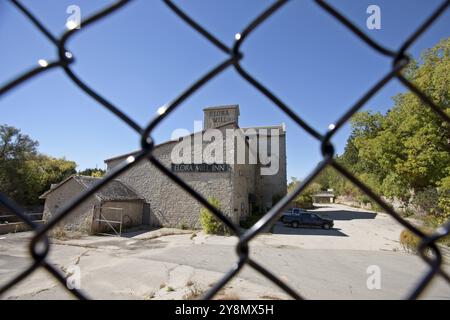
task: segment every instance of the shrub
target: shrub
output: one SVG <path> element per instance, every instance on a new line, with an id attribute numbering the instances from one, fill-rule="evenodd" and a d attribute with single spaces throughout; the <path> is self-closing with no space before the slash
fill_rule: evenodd
<path id="1" fill-rule="evenodd" d="M 438 201 L 439 207 L 442 211 L 441 218 L 442 222 L 450 217 L 450 176 L 448 176 L 440 181 L 438 191 L 439 197 Z"/>
<path id="2" fill-rule="evenodd" d="M 402 215 L 404 216 L 402 217 L 406 217 L 405 218 L 414 216 L 414 211 L 411 209 L 407 207 L 404 211 Z"/>
<path id="3" fill-rule="evenodd" d="M 296 207 L 307 209 L 311 209 L 314 208 L 312 195 L 320 191 L 321 187 L 318 183 L 314 182 L 313 182 L 291 202 Z M 293 177 L 291 182 L 289 183 L 287 188 L 289 193 L 293 192 L 300 182 L 295 178 Z"/>
<path id="4" fill-rule="evenodd" d="M 414 234 L 410 231 L 405 229 L 401 232 L 400 237 L 400 243 L 405 251 L 411 252 L 413 253 L 417 253 L 419 244 L 420 244 L 420 239 Z"/>
<path id="5" fill-rule="evenodd" d="M 418 248 L 420 244 L 420 238 L 418 237 L 410 231 L 405 229 L 401 232 L 400 237 L 400 243 L 405 250 L 412 253 L 418 253 Z M 446 236 L 438 240 L 438 243 L 445 246 L 450 247 L 450 236 Z M 436 227 L 430 227 L 431 225 L 422 227 L 421 228 L 422 231 L 427 234 L 431 234 Z M 424 221 L 426 225 L 431 222 Z M 431 250 L 427 250 L 426 253 L 429 254 Z"/>
<path id="6" fill-rule="evenodd" d="M 436 188 L 430 188 L 417 192 L 412 200 L 412 204 L 418 207 L 426 213 L 436 215 L 438 216 L 442 214 L 442 210 L 439 208 L 438 204 L 439 200 L 439 196 L 438 192 Z"/>
<path id="7" fill-rule="evenodd" d="M 184 221 L 183 221 L 179 224 L 179 228 L 182 230 L 186 230 L 189 229 L 188 224 Z"/>
<path id="8" fill-rule="evenodd" d="M 424 225 L 430 230 L 430 234 L 433 230 L 435 230 L 443 224 L 446 220 L 443 216 L 439 216 L 428 215 L 423 218 Z M 439 243 L 448 247 L 450 247 L 450 235 L 448 235 L 438 240 L 438 244 Z"/>
<path id="9" fill-rule="evenodd" d="M 300 194 L 300 195 L 296 197 L 293 201 L 294 206 L 300 208 L 306 209 L 310 209 L 314 207 L 313 204 L 313 199 L 311 194 Z"/>
<path id="10" fill-rule="evenodd" d="M 200 212 L 200 223 L 204 232 L 208 234 L 225 235 L 230 234 L 228 228 L 211 212 L 206 208 L 202 208 Z M 211 205 L 220 210 L 220 203 L 218 199 L 214 198 L 207 199 Z"/>

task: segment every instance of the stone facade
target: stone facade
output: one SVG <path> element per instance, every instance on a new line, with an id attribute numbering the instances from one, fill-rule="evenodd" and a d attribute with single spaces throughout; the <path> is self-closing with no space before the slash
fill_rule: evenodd
<path id="1" fill-rule="evenodd" d="M 94 211 L 94 216 L 95 218 L 99 217 L 114 221 L 122 221 L 122 229 L 126 229 L 135 226 L 141 226 L 142 224 L 143 201 L 139 200 L 133 201 L 104 201 L 95 206 Z M 93 224 L 91 230 L 94 232 L 110 232 L 112 231 L 108 225 L 103 222 L 99 222 L 94 219 Z M 118 230 L 119 226 L 118 224 L 112 224 L 115 229 Z"/>
<path id="2" fill-rule="evenodd" d="M 108 220 L 123 221 L 123 228 L 141 225 L 144 200 L 133 191 L 118 181 L 113 180 L 84 201 L 78 206 L 65 218 L 61 221 L 60 226 L 67 230 L 89 232 L 95 233 L 98 232 L 111 231 L 105 222 L 97 222 L 96 219 L 101 217 Z M 45 200 L 43 216 L 43 220 L 47 221 L 66 205 L 71 200 L 78 196 L 100 179 L 96 178 L 73 175 L 48 191 L 40 197 Z M 118 227 L 117 223 L 114 227 Z"/>
<path id="3" fill-rule="evenodd" d="M 215 198 L 220 202 L 221 209 L 234 223 L 238 223 L 254 211 L 267 211 L 272 205 L 274 195 L 281 196 L 287 192 L 285 127 L 281 126 L 242 128 L 238 126 L 239 109 L 237 105 L 204 108 L 204 130 L 173 141 L 169 141 L 155 146 L 152 155 L 206 199 Z M 160 171 L 145 158 L 132 166 L 116 178 L 116 188 L 102 199 L 94 196 L 79 207 L 68 218 L 67 225 L 74 228 L 82 228 L 84 221 L 91 221 L 91 228 L 101 230 L 97 223 L 92 226 L 93 216 L 98 216 L 99 209 L 103 213 L 108 212 L 109 217 L 114 220 L 118 219 L 119 212 L 126 214 L 132 225 L 147 224 L 155 226 L 185 227 L 196 228 L 200 227 L 199 214 L 202 207 L 199 202 Z M 77 185 L 77 179 L 69 183 L 62 183 L 45 194 L 47 218 L 61 206 L 84 190 L 83 183 Z M 275 156 L 270 163 L 263 163 L 258 152 L 258 143 L 264 136 L 264 131 L 269 133 L 267 140 L 269 152 Z M 107 171 L 113 170 L 117 165 L 137 152 L 133 152 L 105 160 Z M 269 168 L 275 162 L 279 170 L 270 175 L 261 174 L 264 170 Z M 127 196 L 119 196 L 118 188 L 122 185 L 131 190 Z M 272 144 L 272 137 L 280 143 L 278 152 Z M 237 161 L 243 149 L 245 156 L 244 161 Z M 221 161 L 216 157 L 219 152 L 224 156 Z M 226 161 L 229 155 L 234 156 L 234 161 Z M 251 155 L 255 156 L 256 162 L 249 161 Z M 108 195 L 117 192 L 117 198 Z M 212 135 L 219 133 L 220 139 Z M 115 211 L 107 208 L 123 209 Z M 137 196 L 130 197 L 131 192 Z"/>
<path id="4" fill-rule="evenodd" d="M 256 174 L 254 184 L 255 182 L 255 193 L 258 198 L 258 202 L 262 210 L 267 210 L 271 208 L 273 204 L 272 201 L 274 196 L 284 196 L 287 192 L 287 177 L 286 142 L 286 138 L 284 125 L 279 126 L 270 126 L 250 128 L 245 128 L 243 129 L 247 137 L 258 137 L 261 130 L 265 130 L 269 135 L 267 139 L 268 150 L 272 151 L 271 136 L 274 135 L 278 140 L 279 145 L 278 156 L 278 163 L 279 169 L 276 174 L 268 175 Z M 264 165 L 259 164 L 258 168 L 259 172 Z M 255 133 L 248 129 L 254 129 Z"/>
<path id="5" fill-rule="evenodd" d="M 172 181 L 147 160 L 141 161 L 119 176 L 117 179 L 130 186 L 143 196 L 150 209 L 150 221 L 151 225 L 179 227 L 185 226 L 192 227 L 200 227 L 199 220 L 199 213 L 202 206 L 189 194 Z M 219 200 L 222 209 L 235 223 L 239 222 L 241 212 L 240 205 L 242 201 L 233 190 L 238 185 L 240 193 L 247 192 L 247 183 L 236 180 L 245 180 L 246 176 L 241 176 L 236 173 L 239 169 L 234 165 L 230 165 L 228 171 L 222 172 L 181 172 L 177 173 L 188 185 L 208 199 L 213 197 Z M 155 147 L 154 156 L 170 170 L 172 162 L 171 157 L 172 151 L 178 141 L 172 141 Z M 108 170 L 112 169 L 130 155 L 126 155 L 112 160 L 106 160 Z M 247 167 L 245 173 L 254 175 L 255 165 L 242 165 Z M 192 155 L 195 156 L 195 152 L 202 152 L 209 143 L 204 143 L 202 150 L 196 150 L 192 147 Z M 233 123 L 220 128 L 224 133 L 227 128 L 235 128 Z M 244 201 L 245 209 L 248 214 L 248 203 Z M 196 138 L 194 133 L 192 140 Z"/>
<path id="6" fill-rule="evenodd" d="M 63 181 L 60 186 L 51 190 L 45 196 L 40 198 L 45 198 L 45 202 L 43 216 L 43 220 L 47 221 L 56 213 L 67 204 L 68 201 L 74 198 L 83 192 L 86 189 L 74 179 L 68 179 L 67 181 Z M 65 229 L 76 231 L 81 231 L 90 232 L 92 220 L 93 210 L 95 206 L 100 204 L 100 200 L 95 195 L 88 198 L 71 212 L 61 223 Z"/>
<path id="7" fill-rule="evenodd" d="M 229 165 L 229 170 L 224 172 L 176 172 L 176 174 L 195 190 L 207 199 L 213 197 L 219 200 L 222 211 L 236 223 L 245 218 L 254 210 L 268 210 L 272 205 L 272 196 L 286 194 L 287 179 L 286 174 L 286 155 L 285 130 L 284 126 L 261 127 L 239 129 L 238 124 L 239 108 L 237 105 L 204 108 L 204 130 L 188 136 L 193 141 L 198 138 L 202 140 L 202 135 L 208 134 L 210 129 L 217 129 L 222 132 L 222 136 L 226 138 L 226 129 L 232 129 L 237 136 L 233 148 L 235 152 L 238 143 L 244 143 L 247 160 L 250 152 L 256 152 L 248 140 L 254 138 L 259 139 L 259 130 L 264 130 L 279 139 L 279 149 L 278 158 L 279 170 L 275 175 L 261 175 L 262 164 L 249 164 L 248 161 L 242 164 L 233 163 Z M 150 224 L 177 227 L 199 227 L 199 213 L 202 206 L 189 194 L 169 179 L 147 160 L 141 161 L 116 178 L 142 195 L 149 208 L 148 212 Z M 171 156 L 180 141 L 169 141 L 155 147 L 153 155 L 166 167 L 171 170 L 172 161 Z M 134 152 L 106 160 L 107 170 L 111 170 Z M 210 143 L 203 141 L 201 149 L 190 148 L 192 160 L 206 149 Z M 229 151 L 224 142 L 222 147 L 225 155 Z M 270 135 L 268 139 L 268 150 L 272 149 Z"/>
<path id="8" fill-rule="evenodd" d="M 216 128 L 228 123 L 233 122 L 238 126 L 239 109 L 238 105 L 232 105 L 228 106 L 210 107 L 203 109 L 204 113 L 204 129 Z"/>

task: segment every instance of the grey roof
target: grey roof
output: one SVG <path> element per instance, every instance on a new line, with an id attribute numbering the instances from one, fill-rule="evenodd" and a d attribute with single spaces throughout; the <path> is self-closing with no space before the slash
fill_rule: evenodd
<path id="1" fill-rule="evenodd" d="M 96 195 L 102 199 L 107 201 L 114 200 L 133 200 L 144 199 L 132 190 L 127 186 L 121 182 L 117 180 L 112 180 L 106 184 L 106 185 L 96 192 Z M 102 178 L 100 178 L 85 176 L 77 175 L 73 178 L 87 188 L 92 186 Z"/>
<path id="2" fill-rule="evenodd" d="M 100 200 L 111 201 L 142 200 L 143 198 L 137 194 L 137 193 L 121 182 L 117 180 L 111 180 L 104 186 L 98 191 L 94 193 Z M 86 189 L 92 186 L 102 178 L 78 175 L 72 175 L 47 191 L 38 198 L 44 199 L 52 192 L 68 181 L 72 179 L 76 181 Z"/>
<path id="3" fill-rule="evenodd" d="M 207 130 L 210 130 L 208 129 L 203 129 L 203 130 L 191 133 L 185 136 L 178 137 L 177 139 L 173 140 L 168 140 L 164 142 L 157 144 L 153 147 L 153 150 L 162 146 L 165 145 L 172 143 L 176 143 L 180 141 L 181 139 L 201 133 L 203 133 Z M 105 164 L 111 161 L 126 158 L 129 156 L 135 156 L 141 152 L 141 150 L 138 150 L 123 154 L 109 158 L 104 160 Z M 233 124 L 236 125 L 236 128 L 240 128 L 239 127 L 236 122 L 237 121 L 231 121 L 222 124 L 214 128 L 217 129 Z"/>

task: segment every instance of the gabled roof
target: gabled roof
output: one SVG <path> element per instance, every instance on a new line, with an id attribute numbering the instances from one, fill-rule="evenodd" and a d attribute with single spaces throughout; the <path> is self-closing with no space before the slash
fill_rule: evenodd
<path id="1" fill-rule="evenodd" d="M 104 186 L 93 194 L 100 199 L 106 201 L 134 200 L 142 200 L 143 198 L 130 188 L 121 182 L 117 180 L 111 180 Z M 77 175 L 72 175 L 54 187 L 47 191 L 38 198 L 44 199 L 51 193 L 67 182 L 72 179 L 82 186 L 85 189 L 92 187 L 95 183 L 102 179 L 100 178 L 87 176 Z"/>
<path id="2" fill-rule="evenodd" d="M 286 131 L 285 124 L 269 126 L 247 127 L 243 128 L 239 127 L 235 121 L 229 121 L 231 122 L 224 123 L 216 127 L 215 129 L 219 129 L 226 126 L 233 124 L 236 126 L 236 129 L 244 129 L 242 130 L 254 129 L 257 131 L 260 129 L 279 129 L 279 135 L 284 135 Z M 137 150 L 124 154 L 123 154 L 106 159 L 103 161 L 106 163 L 117 160 L 137 155 L 141 150 Z M 204 129 L 201 131 L 195 132 L 185 136 L 180 137 L 176 140 L 169 140 L 161 143 L 154 146 L 154 149 L 170 143 L 177 143 L 180 139 L 197 134 L 202 133 L 210 129 Z"/>
<path id="3" fill-rule="evenodd" d="M 210 129 L 203 129 L 203 130 L 191 133 L 185 136 L 178 137 L 176 140 L 168 140 L 164 142 L 155 145 L 153 150 L 162 146 L 165 145 L 172 143 L 178 143 L 181 139 L 185 138 L 199 134 L 201 134 Z M 105 159 L 104 162 L 107 163 L 112 161 L 121 159 L 126 158 L 130 156 L 136 156 L 140 151 L 141 150 L 137 150 L 128 153 L 119 155 L 111 158 Z M 239 127 L 236 122 L 237 121 L 231 121 L 222 124 L 214 128 L 215 129 L 219 129 L 230 125 L 234 125 L 237 130 Z"/>

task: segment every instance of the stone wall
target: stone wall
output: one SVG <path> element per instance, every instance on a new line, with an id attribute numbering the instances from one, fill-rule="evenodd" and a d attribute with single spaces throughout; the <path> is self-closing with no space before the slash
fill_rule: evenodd
<path id="1" fill-rule="evenodd" d="M 239 113 L 239 105 L 232 105 L 228 106 L 223 106 L 204 108 L 204 129 L 215 128 L 222 125 L 226 123 L 233 122 L 233 121 L 238 125 Z"/>
<path id="2" fill-rule="evenodd" d="M 275 128 L 279 137 L 279 170 L 273 175 L 260 176 L 260 164 L 229 164 L 229 170 L 225 172 L 175 172 L 179 177 L 207 199 L 213 197 L 219 200 L 222 211 L 226 214 L 236 223 L 245 218 L 250 212 L 249 193 L 254 194 L 258 208 L 271 207 L 273 194 L 285 194 L 287 188 L 286 165 L 286 145 L 284 128 L 278 127 L 266 127 L 270 129 Z M 147 160 L 142 160 L 117 178 L 143 196 L 150 209 L 150 224 L 155 226 L 188 227 L 200 227 L 199 220 L 199 213 L 202 206 L 190 195 L 158 170 Z M 172 152 L 177 145 L 179 141 L 169 141 L 155 147 L 153 154 L 170 171 L 172 162 L 171 156 Z M 127 158 L 127 155 L 106 161 L 108 171 Z M 237 125 L 233 122 L 219 128 L 225 138 L 227 129 L 236 129 Z M 223 145 L 224 159 L 229 151 L 224 141 Z M 204 151 L 192 148 L 191 153 L 194 157 L 198 152 Z M 190 136 L 192 141 L 204 132 L 200 132 Z M 210 142 L 203 142 L 203 149 L 208 146 Z M 248 155 L 249 145 L 244 142 Z M 239 136 L 244 140 L 244 136 Z M 205 163 L 205 159 L 201 162 Z"/>
<path id="3" fill-rule="evenodd" d="M 233 166 L 233 199 L 234 211 L 236 215 L 235 219 L 236 223 L 240 220 L 245 219 L 251 212 L 249 201 L 249 193 L 255 195 L 255 175 L 256 165 L 241 164 Z"/>
<path id="4" fill-rule="evenodd" d="M 183 226 L 200 228 L 199 217 L 200 209 L 203 207 L 189 194 L 163 174 L 153 165 L 146 160 L 141 161 L 119 176 L 117 179 L 129 186 L 142 196 L 149 205 L 151 214 L 150 221 L 150 225 L 161 226 L 180 227 Z M 220 202 L 222 211 L 235 220 L 233 212 L 233 188 L 232 184 L 233 170 L 232 164 L 229 171 L 225 172 L 177 172 L 176 174 L 195 190 L 201 194 L 207 199 L 211 197 L 217 198 Z M 170 170 L 171 168 L 171 152 L 177 142 L 169 142 L 156 147 L 153 154 L 161 162 Z M 108 171 L 127 157 L 107 162 Z M 200 151 L 192 149 L 192 153 Z M 225 130 L 225 127 L 220 130 Z"/>
<path id="5" fill-rule="evenodd" d="M 135 200 L 137 201 L 105 201 L 101 203 L 101 210 L 102 216 L 106 219 L 116 221 L 121 221 L 121 215 L 123 220 L 122 230 L 132 227 L 139 226 L 142 224 L 143 205 L 143 201 Z M 107 227 L 106 223 L 95 223 L 93 227 L 93 232 L 109 232 L 112 230 Z M 113 224 L 113 226 L 118 228 L 120 226 L 117 224 Z"/>
<path id="6" fill-rule="evenodd" d="M 272 208 L 272 199 L 273 195 L 280 194 L 285 195 L 287 191 L 286 152 L 286 136 L 280 128 L 278 132 L 279 138 L 279 170 L 276 174 L 272 175 L 260 175 L 260 172 L 256 173 L 259 178 L 259 182 L 257 181 L 259 185 L 261 202 L 263 208 Z M 271 149 L 270 139 L 268 137 L 268 143 Z"/>
<path id="7" fill-rule="evenodd" d="M 85 189 L 74 179 L 70 179 L 47 195 L 44 207 L 43 220 L 48 221 L 50 217 L 54 214 L 70 201 L 81 193 Z M 63 219 L 60 225 L 65 227 L 65 229 L 75 231 L 81 231 L 90 232 L 94 205 L 98 205 L 100 202 L 98 198 L 94 195 L 84 201 L 70 213 L 67 217 Z"/>

